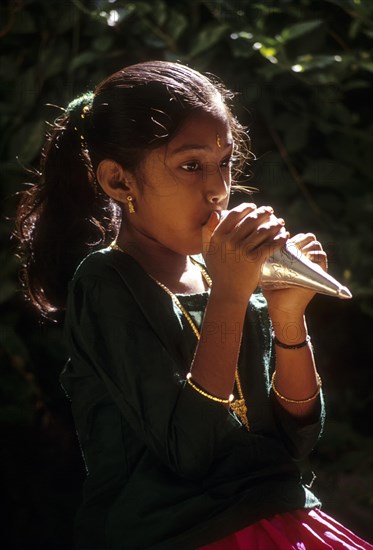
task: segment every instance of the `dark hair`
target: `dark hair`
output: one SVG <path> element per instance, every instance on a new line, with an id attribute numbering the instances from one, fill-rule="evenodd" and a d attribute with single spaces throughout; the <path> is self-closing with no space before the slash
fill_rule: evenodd
<path id="1" fill-rule="evenodd" d="M 168 142 L 191 112 L 197 109 L 214 114 L 223 108 L 230 124 L 235 144 L 235 156 L 247 158 L 248 142 L 244 130 L 234 117 L 226 103 L 234 96 L 222 84 L 181 64 L 159 61 L 151 61 L 127 67 L 115 73 L 97 87 L 94 94 L 86 94 L 73 101 L 53 125 L 42 153 L 40 181 L 22 193 L 17 213 L 16 231 L 22 263 L 21 278 L 26 295 L 43 315 L 53 317 L 53 313 L 65 308 L 68 283 L 79 263 L 89 251 L 108 245 L 116 236 L 121 216 L 120 210 L 98 185 L 95 176 L 98 165 L 103 159 L 112 159 L 136 174 L 147 152 Z"/>

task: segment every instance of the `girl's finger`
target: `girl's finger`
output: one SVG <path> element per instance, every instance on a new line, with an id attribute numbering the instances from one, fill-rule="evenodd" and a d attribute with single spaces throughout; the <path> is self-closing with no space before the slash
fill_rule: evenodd
<path id="1" fill-rule="evenodd" d="M 236 225 L 234 229 L 234 236 L 235 240 L 239 241 L 248 237 L 249 235 L 254 234 L 259 231 L 260 234 L 266 231 L 269 227 L 276 226 L 283 226 L 285 222 L 280 218 L 274 216 L 272 207 L 266 206 L 262 206 L 249 213 L 238 223 Z"/>
<path id="2" fill-rule="evenodd" d="M 292 243 L 300 249 L 304 246 L 312 242 L 312 241 L 316 241 L 316 236 L 312 233 L 299 233 L 289 239 L 289 242 Z"/>
<path id="3" fill-rule="evenodd" d="M 237 241 L 245 239 L 251 238 L 259 244 L 268 238 L 272 239 L 275 233 L 280 231 L 281 228 L 285 226 L 285 222 L 282 218 L 278 218 L 269 211 L 268 207 L 261 207 L 245 217 L 235 228 L 235 238 Z"/>
<path id="4" fill-rule="evenodd" d="M 231 210 L 222 212 L 221 217 L 221 222 L 219 225 L 218 231 L 223 234 L 227 234 L 239 230 L 240 226 L 245 219 L 249 217 L 254 219 L 258 216 L 268 216 L 273 213 L 273 209 L 269 206 L 258 207 L 253 203 L 243 203 Z"/>
<path id="5" fill-rule="evenodd" d="M 318 265 L 323 268 L 326 272 L 328 268 L 328 263 L 327 254 L 322 250 L 311 250 L 306 254 L 309 259 L 314 263 L 318 264 Z"/>
<path id="6" fill-rule="evenodd" d="M 244 239 L 245 245 L 246 253 L 251 250 L 253 251 L 263 247 L 267 248 L 265 255 L 266 257 L 271 255 L 278 247 L 284 245 L 290 235 L 286 230 L 283 224 L 283 220 L 276 218 L 262 224 L 254 231 Z"/>

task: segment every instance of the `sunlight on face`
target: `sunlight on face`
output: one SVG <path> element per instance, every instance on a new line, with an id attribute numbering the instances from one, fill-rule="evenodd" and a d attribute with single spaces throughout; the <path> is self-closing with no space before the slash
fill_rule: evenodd
<path id="1" fill-rule="evenodd" d="M 231 160 L 233 148 L 233 142 L 229 124 L 225 116 L 219 116 L 197 112 L 187 119 L 175 137 L 166 145 L 151 151 L 147 156 L 141 169 L 141 175 L 144 186 L 141 193 L 136 200 L 136 215 L 129 220 L 138 231 L 165 247 L 184 254 L 200 253 L 202 244 L 202 227 L 207 221 L 213 211 L 221 211 L 227 208 L 231 185 Z"/>
<path id="2" fill-rule="evenodd" d="M 159 173 L 161 168 L 163 178 L 153 185 L 153 192 L 161 194 L 175 193 L 179 185 L 195 183 L 205 184 L 210 180 L 223 178 L 230 187 L 233 143 L 232 137 L 227 119 L 222 112 L 218 117 L 205 113 L 199 113 L 189 117 L 174 138 L 165 146 L 158 148 L 148 155 L 146 162 L 146 173 Z M 151 184 L 150 179 L 146 178 L 146 183 Z"/>

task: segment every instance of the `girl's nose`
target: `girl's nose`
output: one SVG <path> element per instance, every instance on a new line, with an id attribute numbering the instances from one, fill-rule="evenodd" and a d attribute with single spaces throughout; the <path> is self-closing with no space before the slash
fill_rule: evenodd
<path id="1" fill-rule="evenodd" d="M 214 167 L 210 166 L 208 170 L 205 171 L 206 185 L 206 195 L 208 202 L 216 204 L 221 202 L 227 198 L 230 190 L 230 176 L 223 174 L 219 166 L 215 165 Z"/>

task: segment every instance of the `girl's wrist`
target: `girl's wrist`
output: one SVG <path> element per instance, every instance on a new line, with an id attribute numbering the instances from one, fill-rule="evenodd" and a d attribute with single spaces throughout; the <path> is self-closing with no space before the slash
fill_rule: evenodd
<path id="1" fill-rule="evenodd" d="M 304 314 L 289 314 L 285 315 L 279 315 L 271 316 L 271 319 L 274 336 L 282 343 L 288 345 L 293 345 L 305 341 L 308 333 L 306 322 Z"/>
<path id="2" fill-rule="evenodd" d="M 217 299 L 222 302 L 226 302 L 228 304 L 233 304 L 238 307 L 240 306 L 246 310 L 249 301 L 251 296 L 255 289 L 256 288 L 250 289 L 244 288 L 244 290 L 242 286 L 236 288 L 235 286 L 223 284 L 221 285 L 214 280 L 211 290 L 211 294 L 210 299 L 213 297 Z"/>
<path id="3" fill-rule="evenodd" d="M 301 307 L 302 308 L 293 308 L 288 310 L 283 308 L 273 307 L 268 303 L 268 312 L 273 322 L 275 321 L 280 323 L 285 322 L 291 321 L 300 322 L 305 319 L 305 308 Z"/>
<path id="4" fill-rule="evenodd" d="M 208 303 L 209 310 L 213 309 L 219 311 L 222 316 L 227 319 L 234 317 L 237 317 L 243 319 L 245 315 L 250 297 L 248 296 L 237 293 L 226 292 L 224 289 L 221 291 L 213 285 L 211 291 Z"/>

